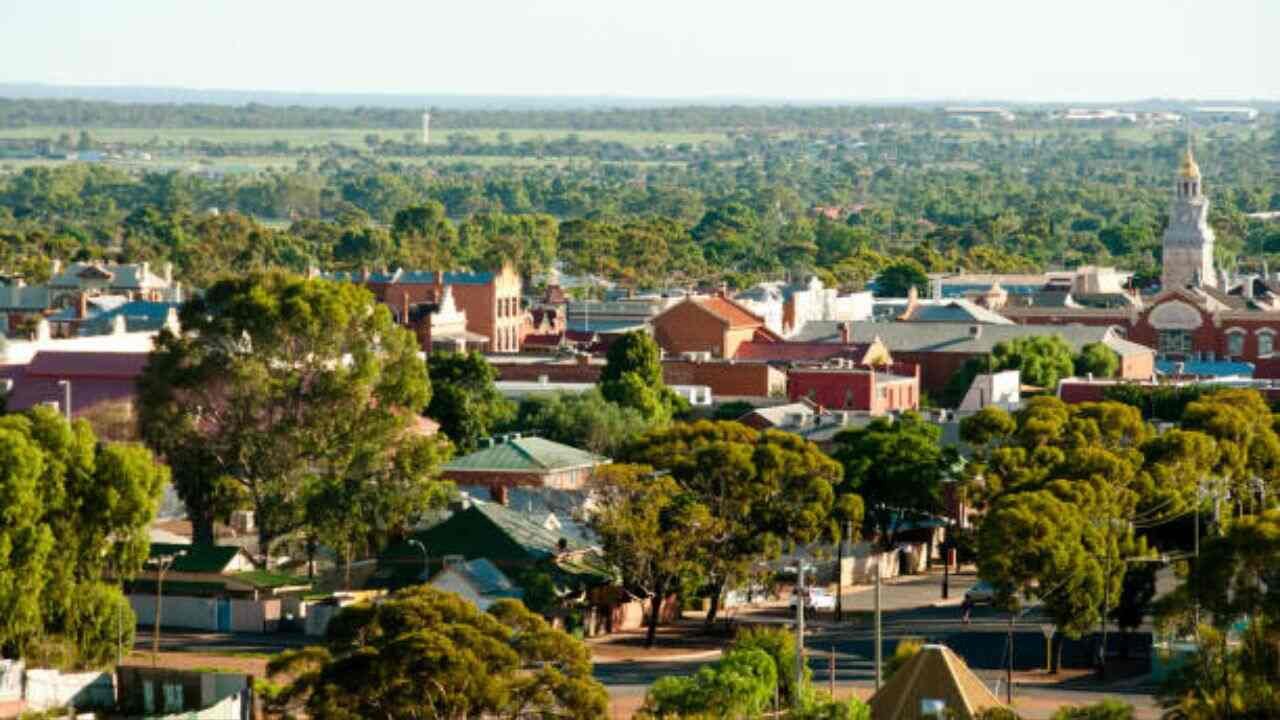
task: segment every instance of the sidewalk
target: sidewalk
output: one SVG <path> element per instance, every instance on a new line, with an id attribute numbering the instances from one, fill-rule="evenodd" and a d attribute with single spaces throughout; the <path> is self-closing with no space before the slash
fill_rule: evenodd
<path id="1" fill-rule="evenodd" d="M 693 622 L 685 620 L 678 623 L 660 627 L 655 638 L 655 645 L 651 648 L 645 648 L 646 633 L 642 631 L 619 632 L 585 641 L 595 664 L 630 662 L 675 662 L 716 659 L 731 638 L 723 635 L 706 634 L 701 621 Z"/>

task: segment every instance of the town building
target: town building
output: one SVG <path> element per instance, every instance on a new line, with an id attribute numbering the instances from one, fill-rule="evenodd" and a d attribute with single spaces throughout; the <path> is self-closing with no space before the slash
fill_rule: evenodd
<path id="1" fill-rule="evenodd" d="M 443 477 L 460 485 L 483 485 L 489 488 L 500 503 L 505 489 L 514 486 L 529 486 L 571 490 L 581 489 L 587 484 L 597 467 L 609 463 L 609 459 L 546 439 L 514 433 L 484 440 L 480 449 L 452 460 L 443 466 Z"/>
<path id="2" fill-rule="evenodd" d="M 182 285 L 173 280 L 171 263 L 165 265 L 161 274 L 152 273 L 149 263 L 113 264 L 74 262 L 63 268 L 60 262 L 54 260 L 51 279 L 43 285 L 28 285 L 20 278 L 11 279 L 0 288 L 0 329 L 7 335 L 27 323 L 56 313 L 54 335 L 67 336 L 76 334 L 77 322 L 135 301 L 164 303 L 175 307 L 183 301 Z"/>
<path id="3" fill-rule="evenodd" d="M 769 339 L 781 343 L 782 337 L 767 327 L 763 319 L 722 293 L 713 295 L 689 297 L 659 314 L 652 321 L 654 337 L 660 347 L 669 355 L 686 357 L 690 359 L 733 358 L 742 343 L 760 339 Z"/>
<path id="4" fill-rule="evenodd" d="M 465 315 L 467 336 L 466 343 L 486 344 L 487 352 L 518 353 L 526 328 L 526 313 L 522 306 L 523 282 L 518 274 L 508 262 L 498 270 L 487 272 L 457 272 L 397 270 L 393 272 L 342 272 L 325 274 L 326 278 L 362 284 L 373 293 L 376 299 L 389 307 L 398 322 L 414 329 L 422 339 L 425 335 L 414 326 L 414 307 L 424 304 L 429 305 L 416 316 L 422 321 L 439 310 L 449 289 L 457 310 Z"/>
<path id="5" fill-rule="evenodd" d="M 1173 289 L 1191 286 L 1219 287 L 1218 278 L 1214 270 L 1215 235 L 1208 223 L 1209 200 L 1203 193 L 1200 170 L 1188 145 L 1179 168 L 1173 201 L 1169 214 L 1169 221 L 1162 238 L 1162 289 Z"/>
<path id="6" fill-rule="evenodd" d="M 435 589 L 456 594 L 463 598 L 482 611 L 486 611 L 495 603 L 503 599 L 520 600 L 525 593 L 506 574 L 486 558 L 477 558 L 470 560 L 453 557 L 444 559 L 444 567 L 427 583 Z"/>
<path id="7" fill-rule="evenodd" d="M 809 323 L 800 339 L 790 342 L 754 342 L 741 346 L 737 361 L 795 363 L 800 353 L 811 363 L 839 357 L 864 357 L 873 345 L 878 344 L 891 354 L 893 361 L 917 366 L 921 369 L 920 390 L 933 394 L 945 389 L 950 379 L 969 359 L 989 355 L 997 344 L 1018 338 L 1044 335 L 1061 337 L 1075 353 L 1089 343 L 1102 343 L 1116 352 L 1120 359 L 1120 377 L 1139 379 L 1150 378 L 1155 371 L 1154 353 L 1150 348 L 1130 341 L 1110 325 L 1093 326 L 1061 324 L 1020 325 L 947 323 L 943 322 L 890 322 L 836 323 Z"/>
<path id="8" fill-rule="evenodd" d="M 890 370 L 854 366 L 851 362 L 838 360 L 824 366 L 791 368 L 787 376 L 787 395 L 791 400 L 806 399 L 824 408 L 861 412 L 872 416 L 876 416 L 919 409 L 920 389 L 919 369 L 898 364 Z"/>

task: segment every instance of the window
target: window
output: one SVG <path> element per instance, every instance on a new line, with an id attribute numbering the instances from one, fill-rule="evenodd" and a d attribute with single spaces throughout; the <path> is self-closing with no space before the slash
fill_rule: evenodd
<path id="1" fill-rule="evenodd" d="M 1272 354 L 1274 350 L 1274 335 L 1269 329 L 1258 333 L 1258 357 L 1268 356 Z"/>
<path id="2" fill-rule="evenodd" d="M 1238 357 L 1244 355 L 1244 333 L 1240 332 L 1232 332 L 1227 335 L 1227 354 L 1232 357 Z"/>
<path id="3" fill-rule="evenodd" d="M 1192 351 L 1192 342 L 1190 330 L 1160 330 L 1158 341 L 1158 353 L 1163 356 L 1172 355 L 1189 355 Z"/>

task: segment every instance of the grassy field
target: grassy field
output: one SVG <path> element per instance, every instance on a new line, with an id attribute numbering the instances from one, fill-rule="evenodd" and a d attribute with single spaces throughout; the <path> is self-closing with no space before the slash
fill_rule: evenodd
<path id="1" fill-rule="evenodd" d="M 271 129 L 205 128 L 194 129 L 30 127 L 25 128 L 0 128 L 0 139 L 55 139 L 65 133 L 77 139 L 81 130 L 86 130 L 94 140 L 109 143 L 141 144 L 156 141 L 160 144 L 185 144 L 193 141 L 261 143 L 284 141 L 295 147 L 335 144 L 364 147 L 366 136 L 374 135 L 383 140 L 401 140 L 411 134 L 415 140 L 420 139 L 420 132 L 412 129 L 318 128 Z M 642 147 L 663 144 L 697 143 L 724 143 L 727 137 L 721 133 L 678 132 L 647 132 L 614 130 L 586 131 L 518 129 L 511 130 L 489 129 L 456 130 L 442 127 L 432 129 L 432 144 L 445 144 L 449 134 L 462 133 L 489 143 L 497 142 L 500 134 L 506 132 L 514 143 L 540 138 L 549 141 L 575 134 L 584 141 L 596 140 Z"/>

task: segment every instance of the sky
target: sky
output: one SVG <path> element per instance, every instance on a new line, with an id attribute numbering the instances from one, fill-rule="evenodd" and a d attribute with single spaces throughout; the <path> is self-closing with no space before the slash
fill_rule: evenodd
<path id="1" fill-rule="evenodd" d="M 825 0 L 359 0 L 0 0 L 0 83 L 147 86 L 299 92 L 692 98 L 742 97 L 808 101 L 987 99 L 1018 101 L 1112 101 L 1151 98 L 1278 99 L 1280 89 L 1280 0 Z"/>

